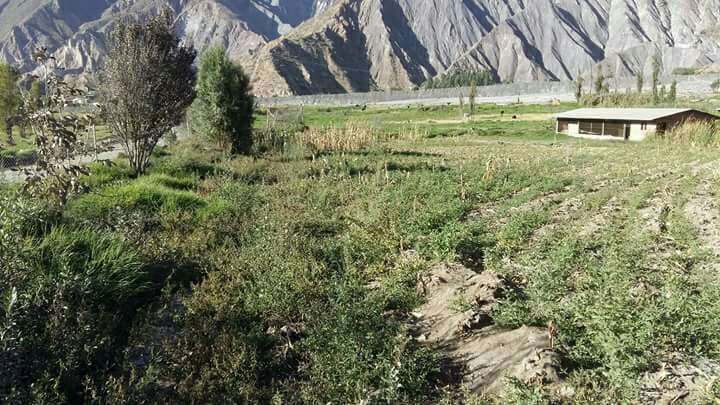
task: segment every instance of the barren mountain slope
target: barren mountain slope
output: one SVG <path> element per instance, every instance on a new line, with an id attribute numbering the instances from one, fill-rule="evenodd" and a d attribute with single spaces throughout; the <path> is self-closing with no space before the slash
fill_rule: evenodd
<path id="1" fill-rule="evenodd" d="M 115 22 L 122 18 L 140 18 L 156 11 L 165 4 L 169 4 L 178 15 L 178 30 L 185 39 L 201 50 L 212 44 L 227 46 L 233 56 L 239 57 L 286 33 L 324 8 L 331 0 L 282 0 L 269 2 L 260 0 L 0 0 L 0 57 L 26 71 L 33 69 L 31 54 L 36 45 L 47 46 L 71 73 L 76 73 L 94 70 L 104 54 L 105 35 Z"/>
<path id="2" fill-rule="evenodd" d="M 491 69 L 503 80 L 521 81 L 543 79 L 572 79 L 580 72 L 588 72 L 592 66 L 600 64 L 607 73 L 622 76 L 650 71 L 654 57 L 659 56 L 665 71 L 669 72 L 678 67 L 708 65 L 720 59 L 720 38 L 715 32 L 720 14 L 720 0 L 677 0 L 672 2 L 651 0 L 539 0 L 528 4 L 526 9 L 507 20 L 456 61 L 454 68 L 483 67 Z"/>
<path id="3" fill-rule="evenodd" d="M 254 73 L 256 90 L 261 94 L 302 94 L 320 92 L 366 91 L 376 89 L 407 88 L 443 71 L 466 50 L 503 21 L 523 9 L 523 0 L 492 1 L 470 0 L 463 1 L 449 0 L 341 0 L 320 15 L 305 23 L 289 34 L 268 44 L 257 56 L 246 62 Z"/>
<path id="4" fill-rule="evenodd" d="M 666 71 L 682 66 L 704 66 L 720 60 L 720 36 L 717 29 L 720 12 L 720 0 L 679 0 L 671 2 L 655 0 L 545 0 L 527 1 L 375 0 L 344 0 L 290 34 L 267 45 L 249 65 L 254 66 L 256 88 L 260 94 L 275 94 L 358 91 L 411 87 L 449 69 L 488 69 L 503 81 L 560 80 L 571 79 L 601 64 L 608 74 L 627 75 L 649 70 L 654 56 L 659 55 Z"/>

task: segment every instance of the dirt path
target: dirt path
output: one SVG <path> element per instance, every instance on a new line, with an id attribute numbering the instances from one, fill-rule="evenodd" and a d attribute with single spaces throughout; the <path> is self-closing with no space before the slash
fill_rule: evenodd
<path id="1" fill-rule="evenodd" d="M 698 236 L 708 248 L 716 257 L 720 257 L 720 209 L 718 209 L 717 198 L 713 189 L 713 184 L 720 176 L 719 170 L 716 166 L 705 176 L 694 195 L 688 202 L 685 207 L 685 213 L 689 221 L 695 226 L 698 231 Z"/>

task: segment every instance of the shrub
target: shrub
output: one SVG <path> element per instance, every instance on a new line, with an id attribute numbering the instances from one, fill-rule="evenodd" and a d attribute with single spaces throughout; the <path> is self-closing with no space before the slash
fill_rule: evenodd
<path id="1" fill-rule="evenodd" d="M 232 153 L 250 153 L 252 142 L 252 131 L 254 104 L 254 98 L 250 92 L 250 80 L 241 67 L 232 63 L 222 48 L 215 47 L 206 50 L 201 59 L 198 76 L 197 90 L 197 97 L 192 107 L 193 123 L 197 125 L 203 134 L 223 149 L 230 148 Z"/>
<path id="2" fill-rule="evenodd" d="M 319 154 L 331 152 L 353 152 L 365 149 L 380 141 L 380 135 L 374 128 L 360 124 L 350 123 L 341 127 L 331 126 L 319 128 L 312 128 L 304 132 L 297 134 L 295 138 L 297 142 L 305 146 L 315 154 Z"/>
<path id="3" fill-rule="evenodd" d="M 93 224 L 104 223 L 113 223 L 113 216 L 118 210 L 129 211 L 141 210 L 146 216 L 163 212 L 172 212 L 180 210 L 191 210 L 202 207 L 206 204 L 203 199 L 189 189 L 196 187 L 196 180 L 189 178 L 178 178 L 161 174 L 154 174 L 120 185 L 112 185 L 92 193 L 83 196 L 71 202 L 66 212 L 66 217 L 79 223 Z"/>
<path id="4" fill-rule="evenodd" d="M 55 228 L 35 247 L 32 257 L 32 266 L 37 269 L 42 269 L 44 277 L 58 284 L 75 283 L 80 290 L 74 292 L 87 302 L 96 305 L 120 305 L 137 296 L 149 288 L 149 279 L 144 271 L 142 259 L 131 249 L 117 237 L 88 230 L 72 231 L 61 228 Z"/>
<path id="5" fill-rule="evenodd" d="M 698 74 L 699 70 L 698 68 L 692 67 L 678 67 L 673 70 L 672 74 L 677 75 L 694 75 Z"/>

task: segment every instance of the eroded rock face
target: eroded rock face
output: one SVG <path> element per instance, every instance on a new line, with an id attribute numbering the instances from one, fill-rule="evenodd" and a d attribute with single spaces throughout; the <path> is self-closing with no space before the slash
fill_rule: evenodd
<path id="1" fill-rule="evenodd" d="M 277 0 L 269 2 L 261 0 L 27 0 L 0 0 L 0 57 L 24 71 L 31 71 L 34 67 L 31 56 L 34 46 L 47 46 L 71 73 L 82 73 L 96 70 L 105 54 L 105 36 L 120 18 L 139 18 L 157 11 L 165 5 L 171 6 L 178 16 L 177 30 L 185 40 L 202 50 L 211 45 L 220 45 L 226 47 L 232 56 L 237 58 L 247 55 L 274 39 L 279 37 L 326 8 L 332 0 Z"/>
<path id="2" fill-rule="evenodd" d="M 262 51 L 262 68 L 256 69 L 256 87 L 262 95 L 360 91 L 411 87 L 446 71 L 465 69 L 488 69 L 503 81 L 569 80 L 602 67 L 607 75 L 624 76 L 651 72 L 653 60 L 658 56 L 667 74 L 677 67 L 710 65 L 720 60 L 720 0 L 681 0 L 670 2 L 646 0 L 539 0 L 528 2 L 518 1 L 390 0 L 341 0 L 339 4 L 278 42 L 268 44 Z M 286 76 L 293 71 L 309 72 L 302 80 L 290 82 L 280 88 L 268 87 L 264 76 Z M 349 32 L 336 29 L 344 21 L 353 21 L 352 28 Z M 347 59 L 342 50 L 353 49 L 351 57 Z M 321 72 L 313 70 L 313 66 L 328 67 Z"/>
<path id="3" fill-rule="evenodd" d="M 529 382 L 554 383 L 560 381 L 557 374 L 558 358 L 552 350 L 548 331 L 542 328 L 524 327 L 513 330 L 502 330 L 494 326 L 489 314 L 498 297 L 502 294 L 503 283 L 497 276 L 489 272 L 477 273 L 460 265 L 439 264 L 430 271 L 429 275 L 421 279 L 419 286 L 427 297 L 427 301 L 414 315 L 416 322 L 414 332 L 418 341 L 423 342 L 443 352 L 460 372 L 464 384 L 476 393 L 486 393 L 499 394 L 503 391 L 506 377 L 513 377 Z"/>
<path id="4" fill-rule="evenodd" d="M 222 45 L 253 74 L 256 93 L 261 96 L 362 91 L 413 87 L 444 72 L 462 69 L 488 69 L 502 81 L 568 80 L 602 67 L 607 75 L 624 76 L 651 72 L 653 60 L 658 56 L 666 74 L 678 67 L 717 66 L 720 62 L 720 0 L 462 0 L 169 0 L 178 15 L 178 32 L 201 51 L 214 44 Z M 154 12 L 168 0 L 0 0 L 0 57 L 28 72 L 34 68 L 30 55 L 36 43 L 49 47 L 74 75 L 97 70 L 105 53 L 105 35 L 119 18 L 138 17 Z"/>

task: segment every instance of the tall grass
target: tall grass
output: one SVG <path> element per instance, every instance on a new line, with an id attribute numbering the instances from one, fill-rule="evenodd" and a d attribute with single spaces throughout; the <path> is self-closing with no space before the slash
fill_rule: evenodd
<path id="1" fill-rule="evenodd" d="M 379 142 L 381 138 L 379 131 L 367 125 L 360 123 L 347 123 L 342 126 L 329 126 L 316 128 L 312 128 L 302 133 L 297 135 L 297 141 L 305 146 L 314 154 L 319 153 L 342 152 L 352 152 L 365 149 Z"/>
<path id="2" fill-rule="evenodd" d="M 650 138 L 653 140 L 673 144 L 684 145 L 710 147 L 716 147 L 720 146 L 720 125 L 716 122 L 689 120 L 671 129 L 663 134 L 656 134 Z"/>
<path id="3" fill-rule="evenodd" d="M 42 269 L 47 277 L 55 283 L 66 285 L 70 283 L 79 289 L 74 292 L 86 299 L 92 297 L 94 303 L 122 303 L 150 288 L 149 278 L 144 268 L 143 260 L 122 240 L 110 234 L 96 232 L 87 228 L 79 231 L 55 228 L 36 246 L 33 259 L 36 269 Z"/>

